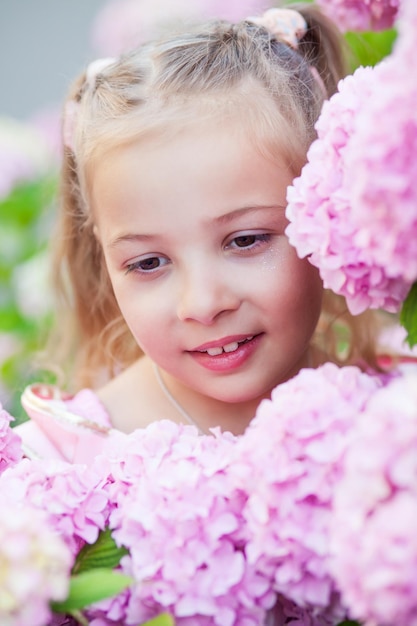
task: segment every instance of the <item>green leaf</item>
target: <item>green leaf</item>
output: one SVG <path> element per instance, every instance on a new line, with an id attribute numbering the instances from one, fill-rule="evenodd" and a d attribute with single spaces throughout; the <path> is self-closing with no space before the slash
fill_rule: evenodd
<path id="1" fill-rule="evenodd" d="M 22 226 L 27 226 L 38 221 L 40 215 L 52 202 L 56 194 L 57 186 L 57 177 L 54 175 L 48 175 L 39 179 L 23 182 L 14 187 L 8 196 L 0 200 L 0 220 L 2 224 L 10 223 Z"/>
<path id="2" fill-rule="evenodd" d="M 117 546 L 111 534 L 111 530 L 107 528 L 99 533 L 99 536 L 94 544 L 87 544 L 82 548 L 77 556 L 76 561 L 73 567 L 72 573 L 77 574 L 99 568 L 107 568 L 112 569 L 118 566 L 122 557 L 128 554 L 127 548 Z"/>
<path id="3" fill-rule="evenodd" d="M 351 72 L 361 65 L 366 66 L 374 66 L 384 58 L 391 53 L 393 45 L 397 36 L 397 32 L 393 29 L 376 32 L 372 31 L 360 32 L 346 32 L 345 37 L 352 54 L 351 65 Z"/>
<path id="4" fill-rule="evenodd" d="M 69 593 L 65 601 L 51 603 L 51 608 L 53 612 L 60 613 L 66 613 L 84 608 L 103 599 L 117 595 L 129 586 L 134 582 L 132 578 L 117 572 L 107 569 L 94 569 L 71 577 L 70 583 Z"/>
<path id="5" fill-rule="evenodd" d="M 341 622 L 336 626 L 361 626 L 361 623 L 357 621 L 353 620 L 345 620 Z"/>
<path id="6" fill-rule="evenodd" d="M 175 626 L 175 623 L 171 615 L 167 614 L 164 613 L 142 624 L 141 626 Z"/>
<path id="7" fill-rule="evenodd" d="M 403 303 L 400 315 L 400 322 L 407 332 L 406 340 L 410 347 L 417 345 L 417 282 L 415 282 L 411 288 L 406 299 Z"/>

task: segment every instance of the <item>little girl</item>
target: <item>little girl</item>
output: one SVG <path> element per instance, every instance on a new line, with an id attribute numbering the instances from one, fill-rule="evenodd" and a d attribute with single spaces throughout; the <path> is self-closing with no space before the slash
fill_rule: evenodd
<path id="1" fill-rule="evenodd" d="M 345 68 L 339 36 L 332 24 L 313 6 L 292 5 L 292 9 L 274 9 L 236 24 L 216 20 L 194 30 L 144 46 L 117 59 L 100 60 L 90 65 L 74 86 L 65 107 L 61 216 L 54 267 L 63 308 L 58 317 L 74 368 L 75 397 L 67 397 L 55 388 L 34 385 L 25 391 L 22 401 L 32 420 L 20 428 L 29 455 L 56 456 L 83 462 L 100 448 L 101 436 L 116 428 L 127 433 L 161 419 L 194 423 L 202 434 L 217 426 L 241 435 L 264 397 L 269 397 L 272 389 L 305 367 L 314 367 L 326 360 L 338 361 L 335 319 L 347 329 L 349 346 L 342 362 L 373 365 L 371 334 L 363 319 L 352 323 L 341 300 L 324 293 L 317 271 L 306 259 L 300 260 L 285 236 L 286 190 L 305 162 L 307 150 L 315 135 L 314 126 L 324 99 L 333 94 Z"/>

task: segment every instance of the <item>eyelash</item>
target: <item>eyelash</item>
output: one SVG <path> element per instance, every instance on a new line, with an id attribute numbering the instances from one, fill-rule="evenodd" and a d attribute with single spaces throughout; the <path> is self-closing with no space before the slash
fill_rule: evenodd
<path id="1" fill-rule="evenodd" d="M 164 257 L 153 256 L 147 258 L 136 261 L 126 266 L 126 274 L 136 271 L 142 274 L 151 274 L 157 271 L 167 263 L 158 264 L 158 266 L 145 270 L 141 265 L 154 260 L 155 259 L 159 260 L 163 259 L 167 262 L 169 261 Z"/>
<path id="2" fill-rule="evenodd" d="M 243 253 L 252 251 L 270 242 L 273 234 L 267 233 L 259 233 L 261 234 L 247 233 L 249 234 L 240 235 L 233 238 L 226 244 L 225 249 L 229 249 Z M 166 257 L 160 256 L 151 256 L 137 261 L 136 261 L 127 265 L 125 274 L 128 274 L 134 271 L 144 275 L 146 274 L 150 275 L 156 272 L 166 265 L 167 265 L 169 261 Z M 156 266 L 145 270 L 142 265 L 154 261 L 154 260 L 163 261 Z M 253 239 L 253 242 L 248 245 L 240 246 L 235 243 L 239 240 L 244 240 L 246 239 Z"/>
<path id="3" fill-rule="evenodd" d="M 269 233 L 249 233 L 236 236 L 227 244 L 226 248 L 230 248 L 241 251 L 246 250 L 251 251 L 258 247 L 270 242 L 272 235 Z M 249 245 L 245 246 L 231 245 L 238 240 L 244 240 L 246 239 L 253 239 L 253 243 Z"/>

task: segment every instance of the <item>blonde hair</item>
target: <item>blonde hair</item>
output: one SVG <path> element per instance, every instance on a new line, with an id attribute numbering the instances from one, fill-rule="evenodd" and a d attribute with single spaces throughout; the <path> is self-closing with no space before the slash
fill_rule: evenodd
<path id="1" fill-rule="evenodd" d="M 269 33 L 266 29 L 247 21 L 234 24 L 224 21 L 212 21 L 189 31 L 145 45 L 123 56 L 103 69 L 91 80 L 84 74 L 73 84 L 68 100 L 77 103 L 79 109 L 73 150 L 65 147 L 61 183 L 61 206 L 53 265 L 55 286 L 59 299 L 58 327 L 60 340 L 54 334 L 53 345 L 55 357 L 60 344 L 63 360 L 72 364 L 75 386 L 95 386 L 104 378 L 111 377 L 138 358 L 140 351 L 121 315 L 109 279 L 100 246 L 94 234 L 93 216 L 88 201 L 88 190 L 95 163 L 110 149 L 146 136 L 169 133 L 198 115 L 204 124 L 204 116 L 223 115 L 239 116 L 261 149 L 271 152 L 278 146 L 286 155 L 294 176 L 298 175 L 306 159 L 306 152 L 315 135 L 314 127 L 324 99 L 336 91 L 338 80 L 345 75 L 345 58 L 340 36 L 333 24 L 313 5 L 290 5 L 304 16 L 308 28 L 295 50 Z M 322 348 L 333 360 L 339 361 L 333 325 L 328 319 L 326 329 L 319 325 Z M 370 339 L 354 329 L 359 326 L 344 315 L 350 333 L 351 345 L 356 347 L 359 341 L 371 361 Z M 352 348 L 344 357 L 345 363 L 357 356 L 357 349 Z M 328 306 L 323 317 L 332 318 L 332 307 Z M 335 317 L 341 319 L 340 306 Z"/>

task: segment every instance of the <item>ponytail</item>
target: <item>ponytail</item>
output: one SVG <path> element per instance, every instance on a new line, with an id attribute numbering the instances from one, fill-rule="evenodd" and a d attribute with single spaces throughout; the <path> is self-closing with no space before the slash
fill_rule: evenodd
<path id="1" fill-rule="evenodd" d="M 109 346 L 122 343 L 130 347 L 120 350 L 120 344 L 113 354 L 140 353 L 122 317 L 110 282 L 101 247 L 95 235 L 91 212 L 86 208 L 78 177 L 76 157 L 71 149 L 65 145 L 60 180 L 60 203 L 57 228 L 53 238 L 52 253 L 52 284 L 56 297 L 56 314 L 55 327 L 50 337 L 47 358 L 68 365 L 68 371 L 60 372 L 65 378 L 70 377 L 76 388 L 83 386 L 96 386 L 98 375 L 108 377 L 114 375 L 118 365 Z M 85 82 L 84 74 L 74 84 L 67 102 L 80 100 Z M 129 354 L 128 362 L 134 358 Z"/>
<path id="2" fill-rule="evenodd" d="M 344 39 L 334 23 L 324 15 L 320 8 L 312 4 L 295 4 L 290 7 L 298 11 L 304 18 L 308 26 L 307 33 L 299 40 L 298 51 L 318 73 L 324 84 L 329 97 L 336 92 L 338 83 L 347 73 L 347 48 Z"/>

